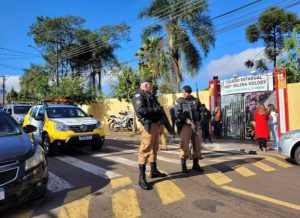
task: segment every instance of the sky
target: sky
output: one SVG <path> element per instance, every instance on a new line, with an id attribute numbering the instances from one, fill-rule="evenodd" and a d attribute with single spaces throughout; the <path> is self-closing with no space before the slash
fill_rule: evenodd
<path id="1" fill-rule="evenodd" d="M 7 86 L 7 91 L 12 87 L 19 91 L 19 78 L 22 74 L 24 68 L 28 68 L 31 63 L 44 63 L 38 51 L 30 46 L 35 46 L 33 40 L 28 34 L 30 25 L 35 22 L 37 16 L 43 16 L 54 17 L 70 15 L 85 17 L 86 22 L 84 27 L 89 29 L 94 30 L 104 25 L 112 25 L 119 24 L 124 22 L 131 27 L 130 42 L 122 43 L 122 47 L 115 52 L 121 63 L 130 65 L 135 67 L 137 62 L 127 62 L 136 56 L 135 54 L 141 44 L 141 33 L 144 28 L 152 24 L 159 23 L 159 20 L 143 19 L 138 19 L 138 15 L 141 10 L 150 4 L 151 0 L 117 0 L 113 1 L 105 0 L 38 0 L 0 0 L 0 25 L 1 29 L 0 38 L 0 75 L 8 75 Z M 185 74 L 183 84 L 189 84 L 194 88 L 197 84 L 200 90 L 208 87 L 208 82 L 212 77 L 217 75 L 221 79 L 229 78 L 236 74 L 243 75 L 248 74 L 249 70 L 245 68 L 244 63 L 247 59 L 258 59 L 264 56 L 262 51 L 264 47 L 261 42 L 251 44 L 246 41 L 245 34 L 245 30 L 248 24 L 237 25 L 252 18 L 254 22 L 260 13 L 271 6 L 282 6 L 298 1 L 294 0 L 262 0 L 260 2 L 229 15 L 213 20 L 214 28 L 217 32 L 216 37 L 215 48 L 212 48 L 207 57 L 203 57 L 202 65 L 196 77 L 192 78 Z M 214 17 L 222 14 L 252 2 L 248 0 L 207 0 L 209 7 L 209 16 Z M 104 78 L 103 87 L 105 93 L 111 93 L 111 78 Z M 286 10 L 297 13 L 300 18 L 300 4 Z M 240 26 L 236 28 L 230 28 L 236 25 Z"/>

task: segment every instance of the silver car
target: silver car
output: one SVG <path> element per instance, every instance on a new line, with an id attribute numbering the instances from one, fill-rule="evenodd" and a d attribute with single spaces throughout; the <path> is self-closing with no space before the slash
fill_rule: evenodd
<path id="1" fill-rule="evenodd" d="M 28 112 L 32 106 L 31 105 L 23 104 L 10 104 L 5 106 L 5 111 L 9 114 L 22 126 L 24 119 L 25 116 Z"/>
<path id="2" fill-rule="evenodd" d="M 295 160 L 298 165 L 300 165 L 300 130 L 293 130 L 295 131 L 290 131 L 283 134 L 279 141 L 279 151 L 282 155 L 292 159 Z"/>

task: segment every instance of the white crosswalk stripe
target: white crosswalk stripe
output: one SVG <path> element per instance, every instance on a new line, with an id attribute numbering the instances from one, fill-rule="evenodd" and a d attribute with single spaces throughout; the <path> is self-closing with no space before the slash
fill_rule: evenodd
<path id="1" fill-rule="evenodd" d="M 118 177 L 122 176 L 121 175 L 113 171 L 97 166 L 83 161 L 73 157 L 67 156 L 58 156 L 54 158 L 67 163 L 71 165 L 79 168 L 83 170 L 98 176 L 100 176 L 107 179 L 112 179 Z"/>
<path id="2" fill-rule="evenodd" d="M 70 184 L 70 183 L 59 177 L 51 172 L 49 172 L 49 178 L 47 187 L 49 191 L 54 193 L 57 192 L 73 188 L 74 186 Z"/>
<path id="3" fill-rule="evenodd" d="M 158 155 L 157 159 L 163 161 L 171 163 L 180 164 L 180 160 L 166 157 L 161 157 L 163 156 Z M 125 153 L 128 151 L 121 148 L 113 146 L 109 146 L 111 150 L 115 150 L 120 152 Z"/>
<path id="4" fill-rule="evenodd" d="M 102 158 L 103 159 L 112 161 L 126 165 L 130 166 L 137 167 L 138 165 L 137 161 L 133 161 L 125 158 L 113 155 L 108 156 L 103 154 L 94 154 L 87 152 L 85 152 L 91 154 L 92 157 Z M 127 153 L 127 151 L 123 151 L 125 152 L 115 152 L 120 154 L 124 153 Z"/>

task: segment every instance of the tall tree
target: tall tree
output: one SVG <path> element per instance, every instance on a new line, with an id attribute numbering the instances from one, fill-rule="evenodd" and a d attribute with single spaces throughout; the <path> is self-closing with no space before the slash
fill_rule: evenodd
<path id="1" fill-rule="evenodd" d="M 82 17 L 70 16 L 50 18 L 41 16 L 37 18 L 36 22 L 31 25 L 29 35 L 33 37 L 36 44 L 45 51 L 44 57 L 49 63 L 51 67 L 51 71 L 55 71 L 56 65 L 56 58 L 59 57 L 59 62 L 60 76 L 67 76 L 71 71 L 73 76 L 84 76 L 88 75 L 91 79 L 92 88 L 96 91 L 96 86 L 101 90 L 101 80 L 102 74 L 114 67 L 118 66 L 118 62 L 114 53 L 116 49 L 120 47 L 120 41 L 129 39 L 129 27 L 124 24 L 109 26 L 109 25 L 100 27 L 95 30 L 84 29 L 82 25 L 86 22 Z M 96 85 L 96 79 L 97 74 L 98 76 L 98 85 Z"/>
<path id="2" fill-rule="evenodd" d="M 7 102 L 10 103 L 18 101 L 18 93 L 14 90 L 13 86 L 10 91 L 7 93 L 6 98 Z"/>
<path id="3" fill-rule="evenodd" d="M 150 77 L 152 81 L 155 86 L 157 84 L 158 80 L 170 71 L 168 54 L 163 48 L 163 42 L 161 37 L 158 37 L 154 38 L 145 38 L 143 44 L 136 54 L 136 55 L 139 59 L 139 64 L 138 66 L 139 74 L 144 77 Z"/>
<path id="4" fill-rule="evenodd" d="M 287 55 L 287 57 L 282 57 L 278 65 L 282 67 L 286 70 L 287 74 L 287 79 L 288 83 L 291 83 L 300 82 L 300 51 L 298 38 L 300 34 L 300 24 L 293 29 L 293 33 L 292 37 L 286 38 L 284 41 L 284 48 Z"/>
<path id="5" fill-rule="evenodd" d="M 22 92 L 31 94 L 32 96 L 36 96 L 37 94 L 37 86 L 36 82 L 39 80 L 35 79 L 45 71 L 45 69 L 42 65 L 32 64 L 31 64 L 29 68 L 25 69 L 24 68 L 24 73 L 20 78 L 20 88 Z"/>
<path id="6" fill-rule="evenodd" d="M 129 103 L 136 92 L 139 87 L 139 83 L 140 79 L 138 75 L 134 71 L 131 67 L 124 67 L 122 71 L 118 77 L 118 82 L 114 88 L 114 93 L 116 98 L 121 101 L 124 100 Z"/>
<path id="7" fill-rule="evenodd" d="M 144 30 L 143 37 L 145 38 L 153 34 L 160 34 L 164 32 L 166 33 L 169 51 L 171 66 L 176 76 L 177 91 L 179 91 L 181 82 L 183 81 L 183 69 L 185 68 L 190 76 L 194 76 L 197 74 L 202 62 L 202 54 L 203 53 L 205 57 L 209 52 L 211 47 L 214 46 L 215 36 L 210 16 L 208 14 L 208 5 L 206 0 L 195 1 L 193 0 L 153 0 L 149 7 L 145 8 L 140 14 L 140 17 L 147 17 L 159 19 L 162 24 L 157 24 L 149 27 Z M 201 53 L 197 47 L 197 45 L 202 52 Z"/>
<path id="8" fill-rule="evenodd" d="M 275 69 L 277 62 L 277 57 L 281 54 L 284 47 L 284 37 L 288 35 L 292 32 L 293 28 L 299 21 L 296 14 L 291 12 L 287 12 L 283 9 L 276 7 L 271 7 L 262 13 L 259 17 L 257 23 L 252 24 L 247 27 L 246 32 L 246 38 L 250 43 L 254 43 L 260 40 L 264 41 L 265 49 L 265 53 L 267 58 L 273 62 L 273 66 Z"/>
<path id="9" fill-rule="evenodd" d="M 84 45 L 86 52 L 77 55 L 73 55 L 69 52 L 71 57 L 67 58 L 73 68 L 73 72 L 77 72 L 77 74 L 85 74 L 87 70 L 91 80 L 92 89 L 97 90 L 95 89 L 102 90 L 101 81 L 103 75 L 112 70 L 120 67 L 118 60 L 115 54 L 115 50 L 121 47 L 119 42 L 129 40 L 129 27 L 123 23 L 119 25 L 111 26 L 104 26 L 95 31 L 85 30 L 81 30 L 77 32 L 78 44 L 70 46 L 66 51 L 67 55 L 70 49 L 74 51 L 74 48 L 81 49 Z M 96 79 L 96 75 L 98 78 L 98 85 Z"/>

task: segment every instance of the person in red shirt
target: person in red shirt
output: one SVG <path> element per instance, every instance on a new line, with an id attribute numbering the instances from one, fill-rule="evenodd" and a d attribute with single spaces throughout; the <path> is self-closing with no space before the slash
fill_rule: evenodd
<path id="1" fill-rule="evenodd" d="M 263 103 L 260 103 L 257 108 L 257 109 L 254 114 L 255 126 L 255 137 L 258 141 L 259 149 L 265 152 L 266 151 L 267 139 L 269 138 L 269 134 L 268 123 L 269 115 L 268 111 L 264 105 Z"/>

